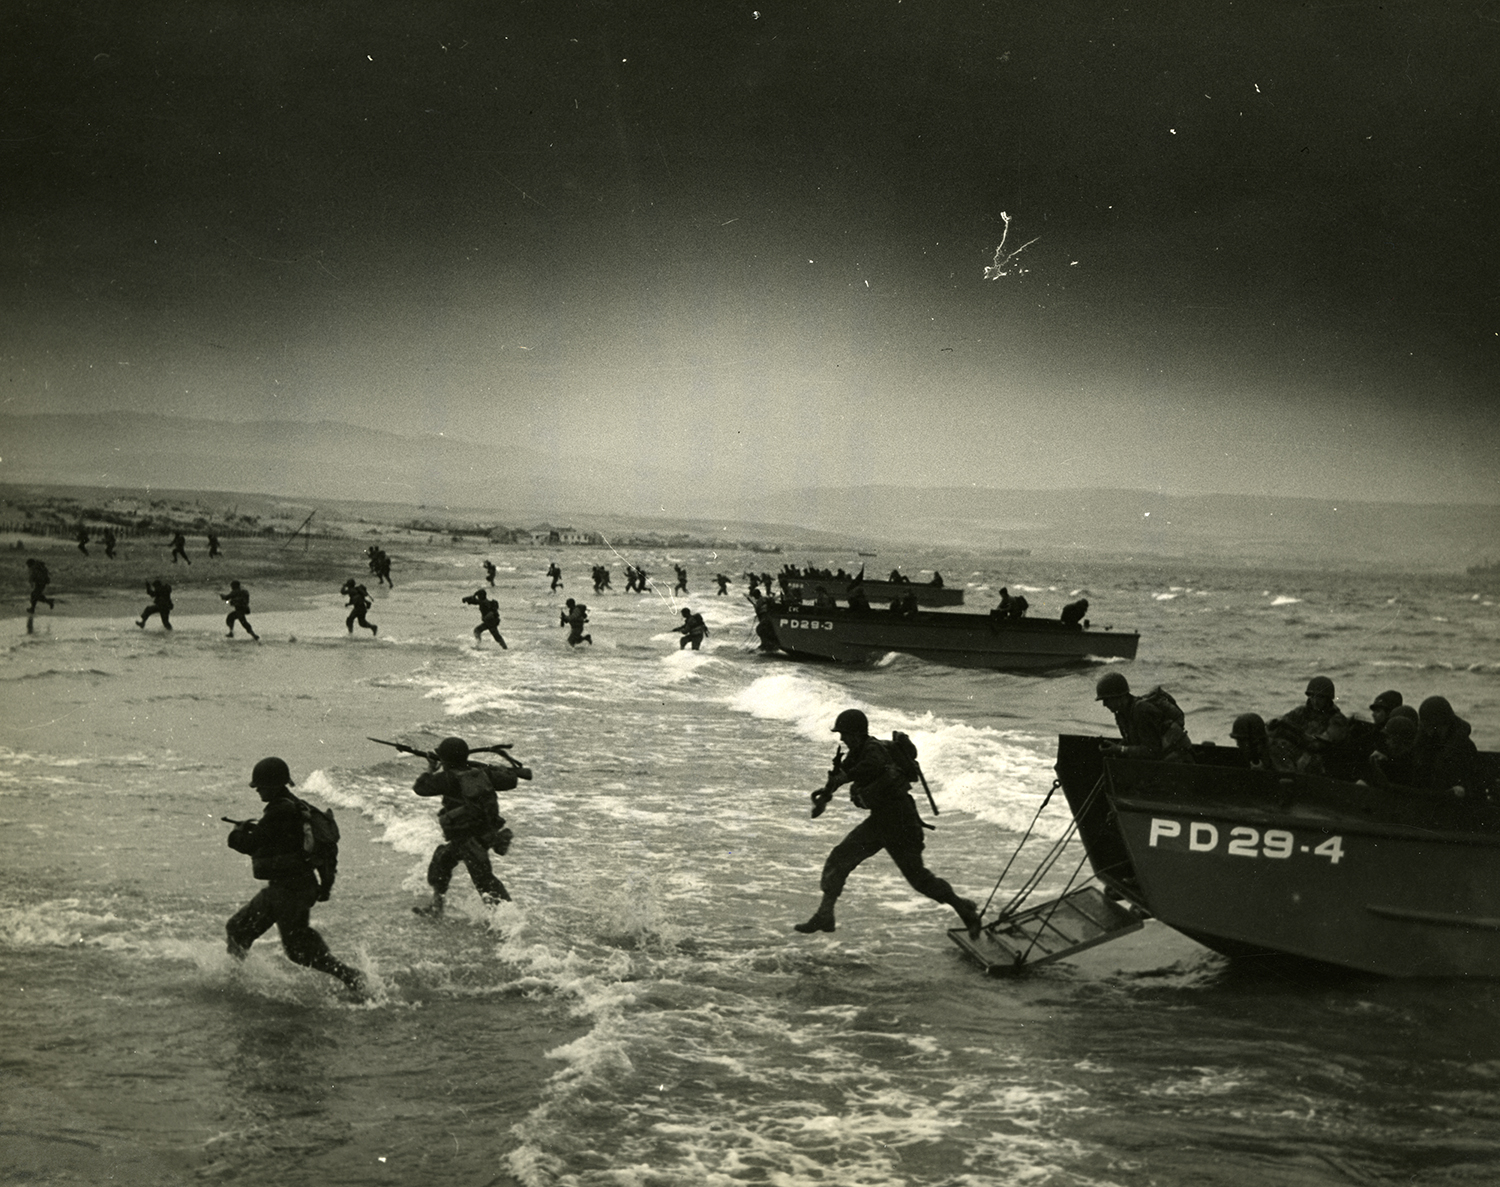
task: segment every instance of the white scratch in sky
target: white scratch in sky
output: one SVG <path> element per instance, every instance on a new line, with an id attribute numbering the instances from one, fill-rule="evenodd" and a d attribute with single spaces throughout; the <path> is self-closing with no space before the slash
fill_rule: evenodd
<path id="1" fill-rule="evenodd" d="M 1011 219 L 1007 212 L 1002 211 L 1001 215 L 1004 225 L 1001 243 L 996 247 L 993 264 L 985 268 L 983 277 L 987 280 L 995 280 L 1008 274 L 1012 267 L 1019 274 L 1024 274 L 1028 269 L 1012 263 L 1018 255 L 1040 237 L 1035 237 L 1007 254 L 1004 249 Z"/>

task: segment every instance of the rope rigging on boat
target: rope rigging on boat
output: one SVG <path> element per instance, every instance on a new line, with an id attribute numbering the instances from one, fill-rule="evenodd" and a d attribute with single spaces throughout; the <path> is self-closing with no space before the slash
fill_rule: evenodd
<path id="1" fill-rule="evenodd" d="M 970 936 L 962 929 L 951 930 L 950 936 L 990 972 L 1013 972 L 1051 961 L 1141 927 L 1140 914 L 1111 901 L 1105 893 L 1090 885 L 1079 885 L 1080 876 L 1090 859 L 1087 847 L 1059 894 L 1038 906 L 1025 907 L 1026 902 L 1053 870 L 1079 830 L 1079 822 L 1105 793 L 1106 776 L 1101 774 L 1081 803 L 1076 805 L 1070 825 L 1054 842 L 989 924 L 984 925 L 978 938 Z M 1060 779 L 1053 783 L 1004 867 L 980 913 L 986 915 L 1015 863 L 1034 833 L 1041 815 L 1062 783 Z"/>
<path id="2" fill-rule="evenodd" d="M 1077 832 L 1077 821 L 1074 819 L 1013 896 L 997 913 L 998 919 L 1004 919 L 1014 914 L 1039 885 L 1059 859 L 1064 849 Z M 1042 813 L 1048 806 L 1053 796 L 1061 786 L 1061 780 L 1055 780 L 1036 811 L 1022 838 L 1001 872 L 981 911 L 981 915 L 988 913 L 989 908 L 1011 868 L 1031 836 Z M 1103 787 L 1105 777 L 1101 776 L 1086 798 L 1085 807 L 1090 806 Z M 1077 875 L 1076 870 L 1063 892 L 1070 890 Z"/>

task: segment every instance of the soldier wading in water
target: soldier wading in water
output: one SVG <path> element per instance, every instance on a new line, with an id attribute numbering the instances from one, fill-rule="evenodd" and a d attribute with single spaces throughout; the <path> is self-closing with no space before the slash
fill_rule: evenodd
<path id="1" fill-rule="evenodd" d="M 420 796 L 442 796 L 442 807 L 437 817 L 445 840 L 433 851 L 426 878 L 433 891 L 432 903 L 412 909 L 419 915 L 441 916 L 454 869 L 462 860 L 486 907 L 512 898 L 493 871 L 488 852 L 491 848 L 502 857 L 508 852 L 513 835 L 499 812 L 496 790 L 514 790 L 520 778 L 531 779 L 530 769 L 520 765 L 504 768 L 468 763 L 469 747 L 463 738 L 448 737 L 428 756 L 429 770 L 417 778 L 412 789 Z"/>
<path id="2" fill-rule="evenodd" d="M 849 875 L 866 859 L 885 849 L 912 887 L 929 898 L 953 908 L 972 937 L 977 939 L 983 922 L 975 902 L 958 896 L 949 883 L 929 871 L 923 863 L 923 825 L 909 791 L 912 785 L 891 752 L 890 743 L 869 736 L 867 716 L 857 708 L 840 712 L 833 727 L 848 751 L 840 767 L 831 772 L 827 786 L 813 794 L 812 817 L 821 815 L 837 787 L 851 783 L 851 802 L 871 813 L 828 854 L 821 876 L 822 901 L 812 918 L 793 927 L 803 934 L 835 931 L 834 908 Z"/>
<path id="3" fill-rule="evenodd" d="M 358 995 L 367 993 L 363 974 L 333 957 L 321 935 L 310 926 L 310 912 L 315 903 L 329 900 L 336 872 L 335 856 L 317 852 L 311 841 L 314 827 L 310 809 L 289 790 L 293 783 L 286 761 L 271 756 L 254 765 L 251 782 L 265 805 L 261 819 L 237 821 L 227 840 L 230 848 L 251 856 L 253 877 L 268 882 L 226 925 L 228 951 L 235 959 L 243 960 L 253 943 L 273 925 L 277 926 L 286 955 L 294 962 L 336 977 Z"/>

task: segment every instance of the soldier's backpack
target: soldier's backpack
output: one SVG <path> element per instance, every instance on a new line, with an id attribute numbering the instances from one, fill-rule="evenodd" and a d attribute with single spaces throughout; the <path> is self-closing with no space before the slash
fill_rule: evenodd
<path id="1" fill-rule="evenodd" d="M 1172 722 L 1185 729 L 1185 715 L 1171 694 L 1159 685 L 1152 688 L 1142 695 L 1141 699 L 1159 709 Z"/>
<path id="2" fill-rule="evenodd" d="M 918 749 L 908 734 L 901 731 L 893 731 L 889 751 L 894 766 L 901 776 L 909 782 L 920 782 L 935 816 L 939 813 L 936 803 L 918 762 Z M 935 827 L 922 820 L 923 827 L 931 829 Z"/>
<path id="3" fill-rule="evenodd" d="M 1192 743 L 1185 727 L 1185 715 L 1171 694 L 1159 685 L 1150 689 L 1140 699 L 1158 709 L 1167 721 L 1163 734 L 1164 751 L 1168 756 L 1187 753 L 1190 761 Z"/>
<path id="4" fill-rule="evenodd" d="M 921 776 L 916 745 L 907 734 L 901 731 L 893 731 L 889 749 L 894 765 L 901 775 L 910 782 L 917 782 Z"/>
<path id="5" fill-rule="evenodd" d="M 340 832 L 331 810 L 320 809 L 294 796 L 303 820 L 303 855 L 309 867 L 318 872 L 321 880 L 326 882 L 331 880 L 337 869 L 338 847 Z"/>

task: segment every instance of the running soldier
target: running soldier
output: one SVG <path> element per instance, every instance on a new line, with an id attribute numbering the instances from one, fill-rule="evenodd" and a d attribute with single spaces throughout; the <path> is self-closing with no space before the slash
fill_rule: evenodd
<path id="1" fill-rule="evenodd" d="M 496 792 L 515 789 L 519 778 L 531 779 L 531 769 L 521 766 L 503 768 L 469 762 L 469 746 L 463 738 L 452 737 L 444 739 L 428 757 L 429 769 L 416 780 L 412 788 L 418 796 L 443 798 L 438 817 L 444 840 L 432 854 L 426 878 L 434 893 L 431 903 L 413 909 L 417 914 L 436 917 L 443 913 L 446 895 L 456 866 L 463 862 L 486 907 L 512 898 L 493 870 L 488 850 L 503 856 L 508 852 L 513 835 L 499 812 Z"/>
<path id="2" fill-rule="evenodd" d="M 378 634 L 378 625 L 368 622 L 366 616 L 373 603 L 366 587 L 351 578 L 345 582 L 340 591 L 346 599 L 346 605 L 352 608 L 346 619 L 346 629 L 351 636 L 355 622 L 370 630 L 373 636 Z"/>
<path id="3" fill-rule="evenodd" d="M 925 868 L 923 826 L 910 791 L 912 784 L 892 753 L 891 744 L 869 736 L 867 716 L 858 709 L 840 712 L 833 727 L 848 752 L 821 790 L 813 794 L 812 817 L 820 817 L 837 787 L 850 783 L 850 802 L 871 813 L 828 854 L 821 876 L 822 901 L 811 919 L 793 926 L 801 934 L 835 931 L 835 905 L 850 874 L 863 862 L 884 848 L 910 885 L 924 896 L 953 908 L 973 939 L 978 937 L 983 922 L 975 903 L 956 894 L 951 885 Z"/>
<path id="4" fill-rule="evenodd" d="M 170 620 L 170 612 L 174 608 L 171 596 L 172 586 L 164 581 L 158 579 L 147 583 L 145 589 L 152 602 L 144 608 L 137 623 L 138 628 L 143 628 L 153 615 L 159 616 L 165 630 L 173 630 Z"/>
<path id="5" fill-rule="evenodd" d="M 362 996 L 366 993 L 364 974 L 334 958 L 320 934 L 309 925 L 312 905 L 329 900 L 337 869 L 331 857 L 317 864 L 309 840 L 312 833 L 308 807 L 288 790 L 294 785 L 286 762 L 273 756 L 256 763 L 250 780 L 265 805 L 261 819 L 236 822 L 227 842 L 229 847 L 252 858 L 252 876 L 268 884 L 226 923 L 228 953 L 237 960 L 244 960 L 252 944 L 274 924 L 278 929 L 286 955 L 294 962 L 338 978 L 352 991 Z"/>
<path id="6" fill-rule="evenodd" d="M 231 580 L 230 591 L 219 596 L 232 607 L 225 621 L 228 628 L 227 637 L 234 637 L 234 625 L 239 622 L 251 637 L 258 640 L 259 637 L 251 626 L 247 617 L 250 609 L 249 592 L 243 588 L 238 580 Z"/>

